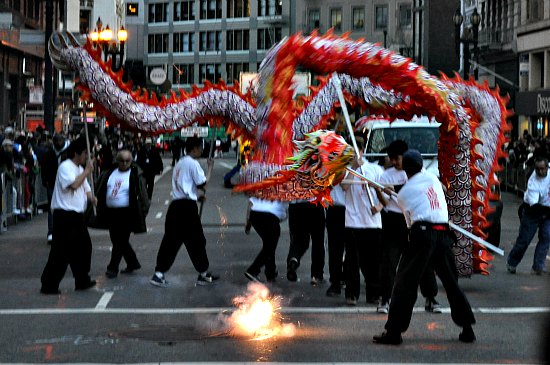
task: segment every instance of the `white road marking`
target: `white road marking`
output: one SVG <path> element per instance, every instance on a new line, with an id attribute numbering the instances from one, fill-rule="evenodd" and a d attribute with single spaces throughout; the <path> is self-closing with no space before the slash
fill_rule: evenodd
<path id="1" fill-rule="evenodd" d="M 94 308 L 53 308 L 31 309 L 0 309 L 0 315 L 32 315 L 55 314 L 129 314 L 142 314 L 147 315 L 156 314 L 160 315 L 169 314 L 216 314 L 226 311 L 234 311 L 234 307 L 187 308 L 99 308 Z M 280 309 L 280 313 L 291 314 L 361 314 L 376 313 L 376 308 L 372 307 L 329 307 L 325 308 L 313 307 L 291 307 Z M 473 308 L 473 312 L 485 314 L 527 314 L 550 313 L 550 307 L 510 307 L 506 308 L 492 307 L 482 307 L 478 308 Z M 415 307 L 414 312 L 421 313 L 425 312 L 424 307 Z M 450 308 L 442 308 L 442 313 L 450 313 Z"/>
<path id="2" fill-rule="evenodd" d="M 169 200 L 165 200 L 164 204 L 165 206 L 169 205 Z"/>
<path id="3" fill-rule="evenodd" d="M 100 299 L 95 308 L 95 310 L 105 310 L 109 302 L 114 294 L 114 292 L 105 292 L 101 298 Z"/>
<path id="4" fill-rule="evenodd" d="M 158 212 L 155 217 L 156 219 L 160 219 L 162 217 L 163 213 L 162 212 Z"/>
<path id="5" fill-rule="evenodd" d="M 172 169 L 172 167 L 169 163 L 167 166 L 165 166 L 161 174 L 156 176 L 155 175 L 154 181 L 155 183 L 163 177 L 166 173 Z"/>
<path id="6" fill-rule="evenodd" d="M 219 165 L 226 168 L 232 170 L 235 165 L 236 164 L 231 165 L 225 162 L 218 162 Z"/>

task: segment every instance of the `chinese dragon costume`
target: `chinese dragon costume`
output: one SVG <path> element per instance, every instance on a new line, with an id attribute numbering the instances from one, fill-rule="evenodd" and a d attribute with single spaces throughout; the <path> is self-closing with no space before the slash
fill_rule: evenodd
<path id="1" fill-rule="evenodd" d="M 191 92 L 179 91 L 161 99 L 143 89 L 133 89 L 131 82 L 123 83 L 123 71 L 112 72 L 112 60 L 102 61 L 101 51 L 88 40 L 83 46 L 70 34 L 55 33 L 49 41 L 50 56 L 55 66 L 62 71 L 77 72 L 82 98 L 110 120 L 128 128 L 150 134 L 171 132 L 196 123 L 212 123 L 225 126 L 228 132 L 251 141 L 255 149 L 254 157 L 241 174 L 241 183 L 234 189 L 260 198 L 281 200 L 312 199 L 323 204 L 330 202 L 329 190 L 342 179 L 347 165 L 353 157 L 354 150 L 336 133 L 325 130 L 339 105 L 336 87 L 341 85 L 347 103 L 379 117 L 410 120 L 416 115 L 426 115 L 441 123 L 438 156 L 441 182 L 445 185 L 451 222 L 483 238 L 492 184 L 498 184 L 494 173 L 499 170 L 498 160 L 504 156 L 502 149 L 508 127 L 506 119 L 509 114 L 506 108 L 507 99 L 499 96 L 499 91 L 461 78 L 434 77 L 413 62 L 376 44 L 334 36 L 330 32 L 322 36 L 314 33 L 309 36 L 295 35 L 284 39 L 268 52 L 260 67 L 256 94 L 242 94 L 237 83 L 233 86 L 205 82 L 202 88 L 194 86 Z M 474 272 L 486 273 L 488 253 L 469 238 L 457 233 L 458 240 L 454 250 L 459 276 L 468 277 Z M 297 102 L 293 100 L 292 79 L 298 68 L 305 69 L 319 75 L 319 85 L 311 88 L 311 94 Z"/>

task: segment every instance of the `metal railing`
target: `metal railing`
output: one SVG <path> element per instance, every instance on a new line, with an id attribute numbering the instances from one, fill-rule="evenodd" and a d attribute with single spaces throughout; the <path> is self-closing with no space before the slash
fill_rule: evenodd
<path id="1" fill-rule="evenodd" d="M 521 163 L 516 166 L 508 162 L 504 167 L 504 168 L 499 174 L 499 178 L 501 183 L 501 187 L 507 191 L 512 191 L 518 193 L 524 193 L 527 188 L 527 183 L 530 176 L 533 171 L 533 167 L 525 167 Z"/>

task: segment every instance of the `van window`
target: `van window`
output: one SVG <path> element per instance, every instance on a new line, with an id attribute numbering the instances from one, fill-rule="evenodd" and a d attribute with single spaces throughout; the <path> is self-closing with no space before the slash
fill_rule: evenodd
<path id="1" fill-rule="evenodd" d="M 367 148 L 365 153 L 380 153 L 380 151 L 389 145 L 394 140 L 400 139 L 406 142 L 410 149 L 416 149 L 423 154 L 437 154 L 437 143 L 439 136 L 439 128 L 433 127 L 390 128 L 371 129 L 372 136 L 370 136 Z"/>

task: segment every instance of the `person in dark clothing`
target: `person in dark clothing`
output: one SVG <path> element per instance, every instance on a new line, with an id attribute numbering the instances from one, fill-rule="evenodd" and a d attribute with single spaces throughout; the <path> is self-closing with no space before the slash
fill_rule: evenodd
<path id="1" fill-rule="evenodd" d="M 181 156 L 183 147 L 183 142 L 180 137 L 175 137 L 175 138 L 172 143 L 171 147 L 172 151 L 172 161 L 171 166 L 174 167 L 175 165 L 179 160 Z"/>
<path id="2" fill-rule="evenodd" d="M 141 170 L 137 165 L 132 163 L 132 156 L 130 150 L 120 150 L 117 155 L 116 160 L 118 167 L 105 172 L 100 175 L 97 185 L 97 196 L 98 200 L 97 213 L 97 228 L 108 228 L 113 247 L 110 262 L 107 267 L 106 276 L 113 279 L 118 275 L 120 263 L 123 257 L 127 265 L 120 273 L 129 273 L 142 268 L 129 241 L 131 233 L 143 233 L 147 232 L 146 223 L 146 218 L 150 205 L 144 180 Z"/>
<path id="3" fill-rule="evenodd" d="M 152 146 L 152 140 L 149 136 L 145 141 L 145 146 L 138 151 L 137 156 L 136 162 L 142 170 L 146 181 L 147 191 L 149 199 L 151 199 L 153 193 L 155 176 L 161 174 L 163 170 L 163 163 L 158 149 Z"/>
<path id="4" fill-rule="evenodd" d="M 89 200 L 95 205 L 97 201 L 92 195 L 87 179 L 93 172 L 93 162 L 89 160 L 86 148 L 86 142 L 84 138 L 79 138 L 71 144 L 67 153 L 68 159 L 61 163 L 58 169 L 53 195 L 51 207 L 53 211 L 53 239 L 48 260 L 41 277 L 41 294 L 59 294 L 59 284 L 63 278 L 69 264 L 75 280 L 75 290 L 85 290 L 95 286 L 96 282 L 89 277 L 91 263 L 92 243 L 85 222 L 84 214 Z"/>
<path id="5" fill-rule="evenodd" d="M 70 141 L 66 140 L 64 136 L 60 134 L 54 135 L 52 145 L 48 146 L 43 156 L 41 163 L 41 177 L 43 186 L 46 187 L 49 211 L 48 212 L 48 225 L 47 240 L 48 244 L 51 244 L 53 237 L 53 211 L 51 207 L 52 196 L 56 178 L 57 171 L 59 166 L 67 157 L 67 149 L 70 145 Z"/>
<path id="6" fill-rule="evenodd" d="M 425 271 L 431 267 L 435 270 L 445 289 L 450 304 L 452 320 L 463 329 L 459 336 L 459 340 L 463 342 L 473 342 L 476 338 L 472 328 L 475 320 L 470 304 L 458 284 L 458 276 L 452 250 L 452 245 L 456 239 L 450 229 L 448 223 L 449 218 L 446 200 L 441 184 L 435 175 L 422 170 L 423 162 L 422 157 L 417 150 L 409 150 L 403 154 L 403 168 L 407 175 L 408 180 L 403 186 L 397 196 L 399 206 L 404 213 L 408 227 L 410 228 L 409 243 L 404 249 L 398 266 L 391 298 L 387 322 L 383 333 L 373 337 L 374 343 L 398 345 L 402 343 L 401 333 L 405 332 L 409 327 L 420 281 Z"/>

